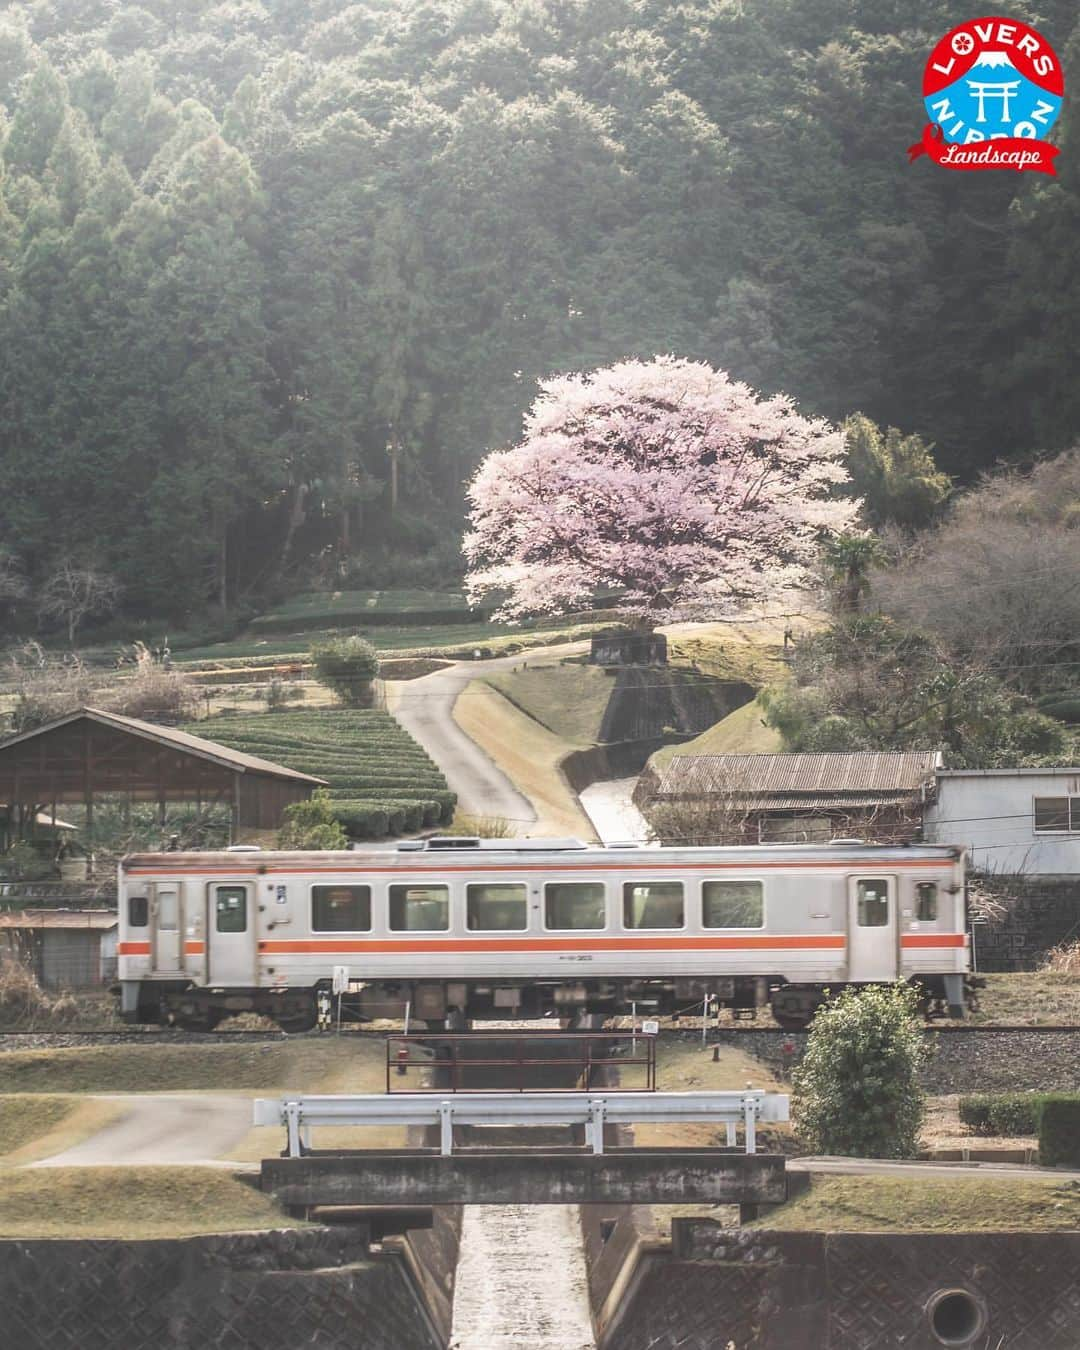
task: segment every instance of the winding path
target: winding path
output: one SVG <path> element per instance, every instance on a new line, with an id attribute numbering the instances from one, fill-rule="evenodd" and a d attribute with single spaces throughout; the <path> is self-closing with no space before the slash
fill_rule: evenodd
<path id="1" fill-rule="evenodd" d="M 124 1103 L 124 1111 L 98 1132 L 59 1153 L 30 1164 L 35 1167 L 154 1165 L 185 1165 L 214 1163 L 237 1146 L 252 1127 L 252 1098 L 232 1095 L 191 1093 L 185 1094 L 95 1094 L 93 1099 Z M 235 1170 L 241 1170 L 240 1164 L 228 1163 Z"/>
<path id="2" fill-rule="evenodd" d="M 411 681 L 387 682 L 388 708 L 408 732 L 422 745 L 444 774 L 451 789 L 456 792 L 461 812 L 474 815 L 499 817 L 515 825 L 527 826 L 535 823 L 538 815 L 531 802 L 454 719 L 454 706 L 470 682 L 498 672 L 587 652 L 589 643 L 577 642 L 539 648 L 507 657 L 458 662 L 448 668 Z"/>

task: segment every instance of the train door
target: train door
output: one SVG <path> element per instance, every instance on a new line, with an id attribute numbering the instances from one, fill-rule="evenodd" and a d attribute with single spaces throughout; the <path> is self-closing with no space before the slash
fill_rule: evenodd
<path id="1" fill-rule="evenodd" d="M 241 883 L 222 883 L 209 886 L 208 956 L 208 982 L 215 985 L 234 985 L 252 987 L 256 984 L 254 964 L 255 943 L 253 930 L 254 920 L 251 885 Z"/>
<path id="2" fill-rule="evenodd" d="M 896 877 L 887 875 L 856 876 L 849 879 L 848 964 L 848 978 L 854 982 L 895 980 L 898 973 L 898 939 L 896 893 Z"/>
<path id="3" fill-rule="evenodd" d="M 180 927 L 180 908 L 179 885 L 175 883 L 159 883 L 155 885 L 152 908 L 153 924 L 153 967 L 156 972 L 172 972 L 181 970 Z"/>

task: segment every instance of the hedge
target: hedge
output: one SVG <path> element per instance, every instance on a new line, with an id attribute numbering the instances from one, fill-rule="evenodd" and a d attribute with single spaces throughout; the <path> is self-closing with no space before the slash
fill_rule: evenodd
<path id="1" fill-rule="evenodd" d="M 194 734 L 326 780 L 334 814 L 353 838 L 375 838 L 416 832 L 451 820 L 457 800 L 442 773 L 419 744 L 387 713 L 376 710 L 309 710 L 205 720 L 188 726 Z"/>
<path id="2" fill-rule="evenodd" d="M 1045 1094 L 1039 1125 L 1039 1163 L 1043 1166 L 1064 1166 L 1080 1167 L 1080 1093 Z"/>
<path id="3" fill-rule="evenodd" d="M 1043 1105 L 1050 1093 L 1027 1093 L 981 1094 L 962 1097 L 959 1102 L 959 1119 L 977 1134 L 1008 1137 L 1033 1135 L 1038 1132 Z"/>

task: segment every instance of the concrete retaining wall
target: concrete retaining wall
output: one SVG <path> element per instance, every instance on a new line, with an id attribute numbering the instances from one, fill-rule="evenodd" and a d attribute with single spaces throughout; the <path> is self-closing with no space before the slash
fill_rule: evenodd
<path id="1" fill-rule="evenodd" d="M 1047 952 L 1060 943 L 1080 937 L 1080 877 L 1050 879 L 1035 877 L 1000 877 L 980 881 L 979 886 L 1005 906 L 1004 913 L 999 917 L 974 926 L 974 938 L 979 969 L 987 971 L 1029 971 L 1038 969 Z"/>
<path id="2" fill-rule="evenodd" d="M 649 1253 L 639 1264 L 617 1315 L 600 1342 L 604 1350 L 712 1350 L 731 1345 L 743 1350 L 870 1350 L 902 1345 L 907 1350 L 940 1350 L 926 1309 L 939 1291 L 960 1290 L 969 1295 L 986 1323 L 972 1344 L 1016 1350 L 1074 1350 L 1080 1340 L 1080 1234 L 842 1234 L 770 1232 L 724 1229 L 709 1219 L 675 1219 L 671 1250 Z"/>
<path id="3" fill-rule="evenodd" d="M 0 1240 L 0 1308 L 4 1309 L 0 1344 L 21 1350 L 112 1350 L 124 1346 L 172 1350 L 205 1350 L 212 1346 L 282 1350 L 363 1346 L 365 1350 L 433 1350 L 447 1343 L 457 1236 L 452 1220 L 441 1228 L 386 1240 L 382 1250 L 370 1250 L 366 1227 L 300 1229 L 150 1241 Z"/>

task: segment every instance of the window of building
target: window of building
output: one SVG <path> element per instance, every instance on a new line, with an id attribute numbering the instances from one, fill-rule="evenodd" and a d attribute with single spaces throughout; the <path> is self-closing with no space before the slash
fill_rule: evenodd
<path id="1" fill-rule="evenodd" d="M 392 884 L 389 888 L 389 905 L 390 929 L 394 931 L 446 931 L 449 927 L 449 890 L 445 885 L 424 885 Z"/>
<path id="2" fill-rule="evenodd" d="M 763 926 L 763 882 L 751 880 L 704 881 L 702 889 L 702 923 L 705 928 L 759 928 Z"/>
<path id="3" fill-rule="evenodd" d="M 915 916 L 918 921 L 935 921 L 938 916 L 938 888 L 937 883 L 931 882 L 916 883 L 916 901 Z"/>
<path id="4" fill-rule="evenodd" d="M 528 927 L 526 886 L 522 884 L 493 884 L 486 883 L 467 885 L 467 927 L 474 931 L 523 931 Z"/>
<path id="5" fill-rule="evenodd" d="M 1064 833 L 1080 831 L 1080 796 L 1063 796 L 1059 797 L 1034 797 L 1034 828 L 1036 833 Z"/>
<path id="6" fill-rule="evenodd" d="M 653 929 L 680 928 L 684 926 L 684 903 L 682 882 L 655 882 L 623 883 L 624 927 L 636 929 Z"/>
<path id="7" fill-rule="evenodd" d="M 221 886 L 216 889 L 216 931 L 220 933 L 244 933 L 247 928 L 247 892 L 245 886 L 229 887 Z"/>
<path id="8" fill-rule="evenodd" d="M 829 842 L 832 837 L 832 823 L 830 817 L 800 814 L 787 815 L 768 815 L 759 817 L 759 842 L 764 843 L 787 844 Z"/>
<path id="9" fill-rule="evenodd" d="M 146 927 L 148 923 L 148 897 L 131 895 L 128 901 L 128 922 L 130 927 Z"/>
<path id="10" fill-rule="evenodd" d="M 888 882 L 883 878 L 857 881 L 857 922 L 860 927 L 876 927 L 888 925 Z"/>
<path id="11" fill-rule="evenodd" d="M 371 930 L 371 887 L 366 885 L 317 885 L 312 887 L 311 897 L 312 915 L 312 932 L 362 932 Z"/>
<path id="12" fill-rule="evenodd" d="M 548 929 L 575 930 L 592 930 L 603 929 L 606 925 L 606 899 L 604 883 L 584 882 L 550 883 L 545 886 L 545 924 Z"/>

